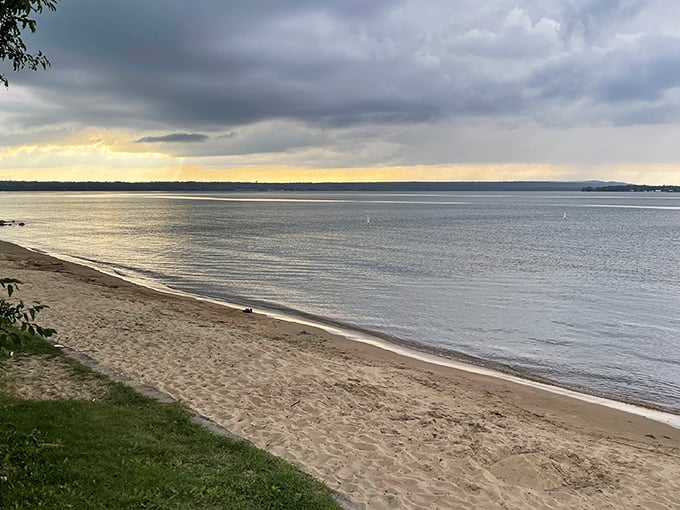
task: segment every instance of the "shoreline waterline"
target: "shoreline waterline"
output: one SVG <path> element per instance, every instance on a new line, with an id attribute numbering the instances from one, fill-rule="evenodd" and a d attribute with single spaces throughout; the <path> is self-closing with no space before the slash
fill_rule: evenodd
<path id="1" fill-rule="evenodd" d="M 450 355 L 468 358 L 470 362 L 456 360 L 446 357 L 441 350 L 427 352 L 427 346 L 396 338 L 392 339 L 383 338 L 378 334 L 362 330 L 321 317 L 317 318 L 294 310 L 281 310 L 263 305 L 253 305 L 253 313 L 279 320 L 320 329 L 328 333 L 340 336 L 348 340 L 368 345 L 399 356 L 441 367 L 449 368 L 509 382 L 635 415 L 668 425 L 676 429 L 680 429 L 680 414 L 671 411 L 656 409 L 644 403 L 618 400 L 606 396 L 589 393 L 584 389 L 571 389 L 552 381 L 532 379 L 532 375 L 514 371 L 517 375 L 502 370 L 474 364 L 476 358 L 452 351 Z M 158 292 L 192 299 L 238 310 L 251 305 L 223 300 L 175 289 L 154 280 L 136 277 L 106 268 L 103 264 L 87 259 L 21 245 L 7 241 L 2 242 L 59 260 L 86 267 L 108 276 L 120 279 L 129 283 Z M 479 363 L 493 363 L 480 358 Z"/>
<path id="2" fill-rule="evenodd" d="M 445 194 L 431 199 L 419 194 L 401 197 L 362 193 L 319 194 L 270 192 L 229 194 L 83 194 L 11 195 L 2 200 L 6 217 L 22 218 L 29 227 L 2 231 L 6 240 L 52 252 L 84 257 L 85 263 L 187 292 L 243 305 L 261 307 L 347 327 L 408 347 L 519 376 L 672 413 L 680 413 L 680 343 L 680 325 L 675 304 L 680 300 L 680 281 L 676 269 L 680 264 L 680 251 L 674 238 L 676 211 L 651 209 L 590 208 L 584 205 L 677 206 L 677 199 L 596 196 L 572 193 L 465 194 Z M 456 201 L 467 205 L 442 205 Z"/>

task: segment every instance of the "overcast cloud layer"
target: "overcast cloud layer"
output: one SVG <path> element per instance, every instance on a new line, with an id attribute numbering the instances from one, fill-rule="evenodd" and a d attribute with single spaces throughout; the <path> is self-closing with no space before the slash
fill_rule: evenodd
<path id="1" fill-rule="evenodd" d="M 507 162 L 541 162 L 575 164 L 680 162 L 680 10 L 672 0 L 439 0 L 249 1 L 119 0 L 108 2 L 61 0 L 57 12 L 43 15 L 30 45 L 46 50 L 53 67 L 46 72 L 10 75 L 10 91 L 0 91 L 0 116 L 3 145 L 42 143 L 84 130 L 101 129 L 128 133 L 130 144 L 188 158 L 221 158 L 222 163 L 256 161 L 265 153 L 272 163 L 316 167 Z"/>

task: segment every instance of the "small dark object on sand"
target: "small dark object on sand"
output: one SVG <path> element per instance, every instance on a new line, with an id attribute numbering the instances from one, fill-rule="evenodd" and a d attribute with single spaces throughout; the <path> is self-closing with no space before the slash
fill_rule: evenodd
<path id="1" fill-rule="evenodd" d="M 253 313 L 253 312 L 252 308 L 246 308 L 242 310 L 244 313 Z"/>

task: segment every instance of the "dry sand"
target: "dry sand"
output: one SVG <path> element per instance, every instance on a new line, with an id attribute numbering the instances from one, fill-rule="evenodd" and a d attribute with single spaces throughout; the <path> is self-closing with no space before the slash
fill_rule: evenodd
<path id="1" fill-rule="evenodd" d="M 680 431 L 647 419 L 497 379 L 415 361 L 312 328 L 146 289 L 74 264 L 59 261 L 0 242 L 0 274 L 24 280 L 19 296 L 26 300 L 39 299 L 52 307 L 40 316 L 40 323 L 58 329 L 57 341 L 90 356 L 103 365 L 139 382 L 149 384 L 186 402 L 191 408 L 265 449 L 296 464 L 367 509 L 400 508 L 509 508 L 632 508 L 663 509 L 680 508 Z"/>

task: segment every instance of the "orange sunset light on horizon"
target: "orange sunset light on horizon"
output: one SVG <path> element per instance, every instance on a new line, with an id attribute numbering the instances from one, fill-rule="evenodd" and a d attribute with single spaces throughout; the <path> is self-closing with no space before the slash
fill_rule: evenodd
<path id="1" fill-rule="evenodd" d="M 252 155 L 238 158 L 183 157 L 154 151 L 142 151 L 136 146 L 118 141 L 108 145 L 97 140 L 93 143 L 86 143 L 30 145 L 0 149 L 0 180 L 73 181 L 184 181 L 297 182 L 425 181 L 562 181 L 594 179 L 598 175 L 606 174 L 608 180 L 652 184 L 672 184 L 679 182 L 680 164 L 625 164 L 592 166 L 542 163 L 460 163 L 429 165 L 411 165 L 344 167 L 330 168 L 272 164 L 271 156 Z M 248 159 L 253 160 L 253 164 L 247 164 Z"/>

